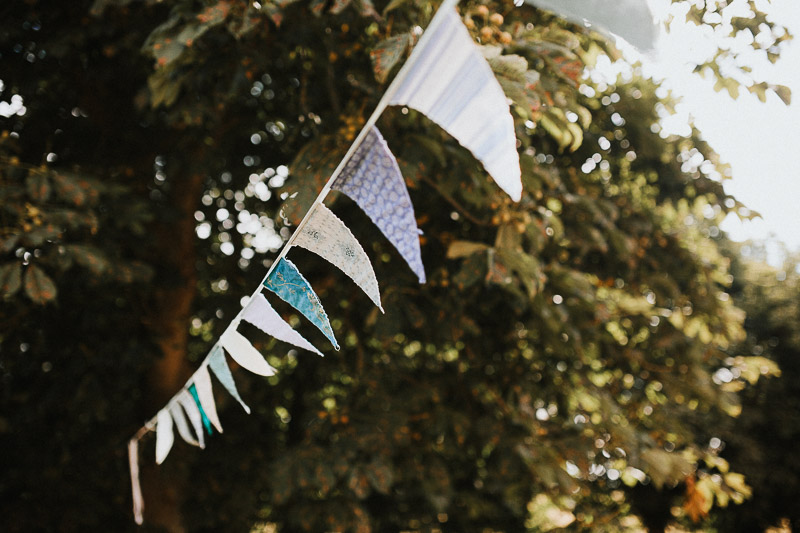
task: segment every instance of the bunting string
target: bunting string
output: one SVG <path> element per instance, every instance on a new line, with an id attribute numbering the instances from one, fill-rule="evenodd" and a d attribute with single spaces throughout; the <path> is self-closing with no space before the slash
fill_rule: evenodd
<path id="1" fill-rule="evenodd" d="M 161 465 L 174 445 L 174 427 L 185 442 L 205 448 L 205 435 L 223 431 L 217 412 L 209 369 L 232 397 L 249 413 L 251 409 L 240 396 L 226 359 L 225 352 L 243 368 L 258 375 L 271 376 L 277 372 L 238 329 L 242 319 L 275 338 L 322 356 L 321 352 L 289 325 L 272 307 L 262 292 L 264 287 L 291 305 L 323 332 L 337 350 L 339 346 L 323 306 L 310 284 L 286 256 L 295 245 L 315 253 L 337 267 L 355 282 L 378 308 L 383 311 L 377 279 L 369 258 L 350 230 L 323 202 L 332 188 L 342 192 L 356 202 L 399 252 L 422 284 L 426 280 L 420 252 L 419 235 L 412 204 L 397 162 L 375 124 L 388 105 L 405 105 L 424 113 L 473 153 L 503 190 L 517 201 L 521 193 L 520 172 L 513 121 L 503 91 L 454 9 L 459 0 L 444 0 L 409 57 L 387 89 L 377 106 L 245 305 L 233 319 L 184 387 L 130 439 L 128 446 L 134 516 L 137 524 L 142 524 L 144 505 L 139 480 L 138 443 L 150 430 L 156 433 L 156 463 Z"/>

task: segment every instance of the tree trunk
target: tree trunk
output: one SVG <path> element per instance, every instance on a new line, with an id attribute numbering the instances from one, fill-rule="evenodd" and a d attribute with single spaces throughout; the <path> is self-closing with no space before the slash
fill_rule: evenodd
<path id="1" fill-rule="evenodd" d="M 185 383 L 192 371 L 186 359 L 189 337 L 189 326 L 197 283 L 194 220 L 193 213 L 203 189 L 203 174 L 194 173 L 184 177 L 176 176 L 171 199 L 172 213 L 169 220 L 160 221 L 154 231 L 163 277 L 157 281 L 161 284 L 155 291 L 155 304 L 150 316 L 150 328 L 154 339 L 162 354 L 150 371 L 148 379 L 148 396 L 145 402 L 153 412 L 163 406 Z M 148 458 L 142 461 L 142 481 L 145 500 L 145 523 L 173 533 L 185 532 L 181 511 L 182 491 L 185 485 L 184 476 L 165 475 L 164 470 Z"/>

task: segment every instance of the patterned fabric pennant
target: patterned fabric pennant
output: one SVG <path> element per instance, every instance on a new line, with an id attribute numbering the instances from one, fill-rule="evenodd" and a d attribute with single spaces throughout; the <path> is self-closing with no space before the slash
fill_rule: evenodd
<path id="1" fill-rule="evenodd" d="M 204 410 L 195 385 L 193 383 L 188 389 L 189 392 L 201 416 L 202 424 L 206 431 L 207 435 L 212 435 L 213 431 L 211 422 Z"/>
<path id="2" fill-rule="evenodd" d="M 373 268 L 367 255 L 352 233 L 340 219 L 323 204 L 317 204 L 312 210 L 305 224 L 294 239 L 295 244 L 315 253 L 322 257 L 341 270 L 355 282 L 379 308 L 383 312 L 380 300 L 378 284 Z"/>
<path id="3" fill-rule="evenodd" d="M 209 367 L 225 388 L 240 404 L 249 415 L 251 413 L 249 406 L 244 403 L 237 390 L 236 385 L 225 358 L 223 350 L 219 347 L 215 347 L 209 358 Z"/>
<path id="4" fill-rule="evenodd" d="M 186 417 L 179 403 L 176 401 L 171 403 L 168 406 L 168 410 L 178 430 L 178 432 L 185 442 L 195 446 L 201 446 L 198 440 L 194 438 L 189 427 Z"/>
<path id="5" fill-rule="evenodd" d="M 289 325 L 280 316 L 272 307 L 262 293 L 258 292 L 251 300 L 246 307 L 243 312 L 242 318 L 269 335 L 277 339 L 294 345 L 322 356 L 323 354 Z"/>
<path id="6" fill-rule="evenodd" d="M 319 328 L 332 343 L 337 351 L 339 347 L 327 316 L 318 297 L 314 292 L 310 285 L 300 273 L 292 262 L 285 258 L 282 258 L 264 282 L 265 287 L 273 292 L 300 312 Z"/>
<path id="7" fill-rule="evenodd" d="M 129 440 L 128 445 L 129 465 L 132 488 L 133 512 L 135 521 L 138 525 L 143 525 L 143 515 L 144 505 L 140 483 L 138 453 L 138 445 L 139 439 L 135 437 Z"/>
<path id="8" fill-rule="evenodd" d="M 211 424 L 216 428 L 219 433 L 223 432 L 217 413 L 210 377 L 207 369 L 205 365 L 201 365 L 195 373 L 193 379 L 197 395 L 203 410 Z"/>
<path id="9" fill-rule="evenodd" d="M 171 449 L 174 443 L 173 424 L 173 420 L 169 412 L 165 409 L 161 409 L 157 415 L 156 438 L 156 463 L 160 464 L 164 461 Z"/>
<path id="10" fill-rule="evenodd" d="M 256 374 L 264 376 L 273 376 L 277 371 L 270 365 L 267 362 L 260 352 L 254 348 L 248 340 L 235 330 L 235 326 L 228 328 L 223 334 L 220 339 L 220 343 L 236 362 L 244 368 Z"/>
<path id="11" fill-rule="evenodd" d="M 506 97 L 491 69 L 472 39 L 457 12 L 453 10 L 447 13 L 441 23 L 430 36 L 391 100 L 391 105 L 404 105 L 422 112 L 455 138 L 477 158 L 500 187 L 516 202 L 521 198 L 521 174 L 513 120 Z"/>
<path id="12" fill-rule="evenodd" d="M 185 389 L 177 395 L 176 399 L 181 406 L 192 425 L 200 448 L 205 448 L 204 437 L 204 433 L 203 429 L 205 425 L 203 419 L 204 415 L 199 408 L 199 399 L 195 400 L 194 395 Z M 207 422 L 208 430 L 210 435 L 210 422 Z M 189 390 L 194 390 L 193 384 Z"/>
<path id="13" fill-rule="evenodd" d="M 426 279 L 420 251 L 419 234 L 410 197 L 397 162 L 378 129 L 373 126 L 346 164 L 342 172 L 332 185 L 333 188 L 344 193 L 357 203 L 399 252 L 419 279 L 420 283 L 424 283 Z"/>

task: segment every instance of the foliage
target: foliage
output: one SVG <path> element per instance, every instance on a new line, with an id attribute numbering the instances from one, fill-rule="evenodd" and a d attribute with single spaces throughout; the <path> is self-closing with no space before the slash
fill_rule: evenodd
<path id="1" fill-rule="evenodd" d="M 760 380 L 758 384 L 743 391 L 743 411 L 736 421 L 721 428 L 715 436 L 723 456 L 740 469 L 753 489 L 753 496 L 739 508 L 716 514 L 714 518 L 721 531 L 752 531 L 780 525 L 784 519 L 793 530 L 800 526 L 800 518 L 791 500 L 798 490 L 798 474 L 800 470 L 795 451 L 800 424 L 798 417 L 798 356 L 800 345 L 796 326 L 800 313 L 798 306 L 799 272 L 797 258 L 789 256 L 778 267 L 767 265 L 763 247 L 753 242 L 730 250 L 735 259 L 731 267 L 737 281 L 730 291 L 736 303 L 747 311 L 748 340 L 740 347 L 740 352 L 749 354 L 759 363 L 755 372 L 769 372 L 770 365 L 780 365 L 781 379 Z M 723 372 L 718 378 L 725 380 L 729 377 Z"/>
<path id="2" fill-rule="evenodd" d="M 389 244 L 349 200 L 332 196 L 330 205 L 355 233 L 374 261 L 387 314 L 381 315 L 345 278 L 312 255 L 293 249 L 292 257 L 325 303 L 343 350 L 323 358 L 289 350 L 254 330 L 245 331 L 280 372 L 269 379 L 237 373 L 240 390 L 255 412 L 246 419 L 219 394 L 226 435 L 211 438 L 203 453 L 178 444 L 161 469 L 145 474 L 146 521 L 153 529 L 244 530 L 268 522 L 285 531 L 544 530 L 559 524 L 579 530 L 623 530 L 632 523 L 652 523 L 639 488 L 678 492 L 679 520 L 689 522 L 750 493 L 741 476 L 708 445 L 707 428 L 740 412 L 737 384 L 752 380 L 755 361 L 733 348 L 743 339 L 742 318 L 725 291 L 733 280 L 715 239 L 722 216 L 741 207 L 720 186 L 725 169 L 695 132 L 690 138 L 663 137 L 653 132 L 661 106 L 653 84 L 632 71 L 628 79 L 596 83 L 582 77 L 601 53 L 617 58 L 619 53 L 600 36 L 533 9 L 505 3 L 465 2 L 459 10 L 513 104 L 525 193 L 516 205 L 497 188 L 470 154 L 423 116 L 409 109 L 389 109 L 379 122 L 408 182 L 420 226 L 428 283 L 421 286 Z M 124 441 L 180 385 L 238 309 L 364 122 L 435 9 L 427 0 L 374 4 L 369 0 L 255 2 L 99 0 L 69 3 L 19 2 L 0 9 L 1 96 L 20 95 L 26 109 L 4 119 L 0 174 L 2 225 L 0 362 L 3 379 L 0 430 L 3 514 L 13 530 L 123 530 L 131 527 Z M 278 301 L 276 308 L 314 344 L 326 346 L 323 338 Z M 740 376 L 723 385 L 713 378 L 722 368 Z M 143 440 L 143 465 L 152 460 L 152 440 Z"/>

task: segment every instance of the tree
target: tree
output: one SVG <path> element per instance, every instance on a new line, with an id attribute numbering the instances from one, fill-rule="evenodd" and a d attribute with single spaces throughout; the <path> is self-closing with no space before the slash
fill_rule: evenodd
<path id="1" fill-rule="evenodd" d="M 752 497 L 739 508 L 732 509 L 715 517 L 720 528 L 729 531 L 750 531 L 780 525 L 785 519 L 793 529 L 800 526 L 800 518 L 790 495 L 796 493 L 799 467 L 794 451 L 794 447 L 800 427 L 798 420 L 797 356 L 800 351 L 800 341 L 795 327 L 800 311 L 798 307 L 798 259 L 788 254 L 782 266 L 767 265 L 763 247 L 755 243 L 747 243 L 742 254 L 739 246 L 730 251 L 734 260 L 731 268 L 736 280 L 731 292 L 735 302 L 747 313 L 745 327 L 749 335 L 739 350 L 752 356 L 759 364 L 750 369 L 750 376 L 776 364 L 780 367 L 781 379 L 760 380 L 757 385 L 744 390 L 742 416 L 721 428 L 718 438 L 719 445 L 724 446 L 723 455 L 744 474 L 753 491 Z M 723 373 L 717 378 L 724 380 L 729 377 Z"/>
<path id="2" fill-rule="evenodd" d="M 264 379 L 237 373 L 239 386 L 255 413 L 244 419 L 218 395 L 227 432 L 211 439 L 206 452 L 179 446 L 164 466 L 144 472 L 148 527 L 172 530 L 245 530 L 262 521 L 292 530 L 542 530 L 562 522 L 578 529 L 620 528 L 646 514 L 629 486 L 688 487 L 679 502 L 689 520 L 706 515 L 713 498 L 743 499 L 748 490 L 734 473 L 698 478 L 698 464 L 725 468 L 704 434 L 709 423 L 737 413 L 737 396 L 713 383 L 712 374 L 727 364 L 731 344 L 742 336 L 740 315 L 723 292 L 731 280 L 711 235 L 714 221 L 740 206 L 721 189 L 717 156 L 698 138 L 663 138 L 651 131 L 660 106 L 653 83 L 634 75 L 613 85 L 580 79 L 599 54 L 619 55 L 605 38 L 524 5 L 465 3 L 459 9 L 513 103 L 525 191 L 522 201 L 515 205 L 492 183 L 472 156 L 421 114 L 392 108 L 378 122 L 401 165 L 418 215 L 429 282 L 422 286 L 353 204 L 335 197 L 330 205 L 366 246 L 381 282 L 385 317 L 321 260 L 294 249 L 291 255 L 323 300 L 344 348 L 322 359 L 289 350 L 255 331 L 246 331 L 280 374 Z M 262 276 L 271 259 L 343 154 L 436 6 L 426 1 L 373 5 L 369 0 L 292 2 L 98 0 L 94 2 L 23 2 L 1 7 L 0 57 L 6 113 L 0 162 L 2 205 L 2 416 L 0 428 L 3 515 L 14 530 L 130 529 L 124 440 L 177 390 Z M 323 339 L 285 307 L 275 306 L 308 338 L 322 347 Z"/>

